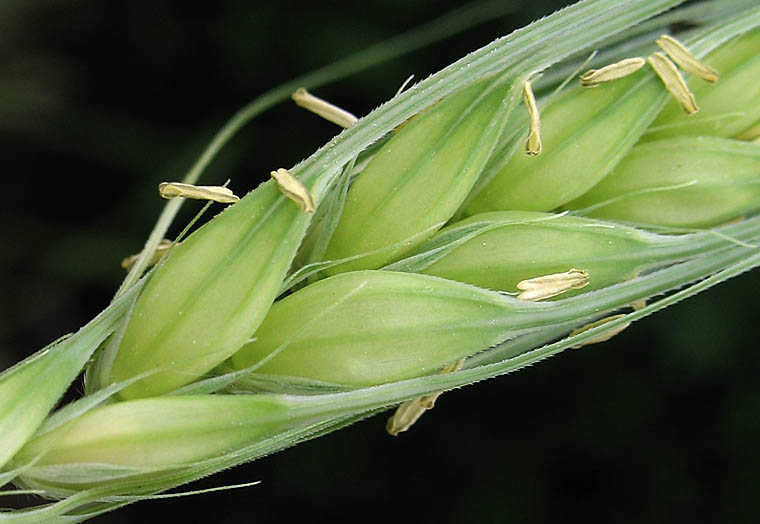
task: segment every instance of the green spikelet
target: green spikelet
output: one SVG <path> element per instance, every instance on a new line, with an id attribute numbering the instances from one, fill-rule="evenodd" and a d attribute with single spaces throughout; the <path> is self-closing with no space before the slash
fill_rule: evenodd
<path id="1" fill-rule="evenodd" d="M 567 207 L 593 217 L 654 225 L 693 228 L 713 226 L 760 208 L 760 148 L 755 144 L 714 137 L 683 137 L 648 142 L 634 148 L 609 176 L 582 197 L 570 203 Z"/>
<path id="2" fill-rule="evenodd" d="M 418 249 L 418 253 L 387 268 L 394 270 L 419 272 L 497 290 L 517 292 L 519 282 L 544 275 L 560 273 L 576 267 L 589 273 L 589 284 L 583 288 L 583 292 L 600 288 L 632 278 L 643 269 L 670 257 L 672 253 L 668 248 L 675 243 L 672 239 L 621 225 L 579 217 L 533 212 L 505 211 L 479 214 L 445 228 Z"/>
<path id="3" fill-rule="evenodd" d="M 229 357 L 249 339 L 272 304 L 309 221 L 310 215 L 303 213 L 295 203 L 284 197 L 273 182 L 266 182 L 191 235 L 173 250 L 164 264 L 157 268 L 137 301 L 112 363 L 104 366 L 100 382 L 104 385 L 125 380 L 146 373 L 153 373 L 119 393 L 122 398 L 130 398 L 159 395 L 193 381 Z"/>
<path id="4" fill-rule="evenodd" d="M 452 216 L 472 187 L 486 162 L 514 103 L 515 93 L 510 80 L 490 77 L 480 81 L 443 100 L 403 125 L 392 139 L 378 152 L 349 189 L 342 215 L 324 255 L 326 260 L 360 257 L 327 270 L 329 274 L 359 269 L 376 268 L 396 259 L 429 237 Z"/>
<path id="5" fill-rule="evenodd" d="M 490 162 L 497 167 L 493 176 L 466 204 L 464 215 L 472 215 L 487 211 L 508 210 L 550 211 L 581 195 L 604 177 L 635 143 L 661 109 L 667 98 L 667 94 L 653 74 L 643 70 L 621 79 L 591 88 L 573 87 L 548 102 L 541 115 L 543 151 L 539 156 L 528 156 L 517 150 L 505 162 L 497 157 Z"/>

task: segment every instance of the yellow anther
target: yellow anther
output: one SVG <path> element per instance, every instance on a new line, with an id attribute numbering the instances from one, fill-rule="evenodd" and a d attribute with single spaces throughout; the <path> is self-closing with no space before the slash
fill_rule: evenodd
<path id="1" fill-rule="evenodd" d="M 664 54 L 656 52 L 647 58 L 648 62 L 658 75 L 667 89 L 687 114 L 693 114 L 697 112 L 698 108 L 694 96 L 689 90 L 682 76 L 674 64 Z"/>
<path id="2" fill-rule="evenodd" d="M 525 153 L 531 156 L 536 156 L 540 154 L 542 150 L 541 138 L 540 119 L 539 111 L 537 106 L 535 97 L 529 80 L 523 86 L 523 100 L 529 115 L 529 134 L 525 144 Z"/>
<path id="3" fill-rule="evenodd" d="M 572 349 L 577 349 L 589 345 L 604 342 L 610 339 L 621 332 L 629 326 L 631 322 L 627 322 L 586 340 L 578 345 L 572 346 Z M 624 314 L 619 314 L 603 318 L 576 329 L 571 332 L 570 337 L 584 332 L 612 321 L 617 320 L 625 316 Z"/>
<path id="4" fill-rule="evenodd" d="M 148 266 L 154 266 L 161 258 L 172 246 L 173 242 L 167 239 L 162 239 L 157 247 L 148 263 Z M 141 253 L 124 258 L 121 263 L 121 267 L 128 271 L 134 265 L 142 253 Z"/>
<path id="5" fill-rule="evenodd" d="M 646 64 L 646 59 L 639 57 L 633 57 L 624 59 L 618 62 L 605 66 L 599 69 L 592 69 L 585 72 L 579 77 L 581 85 L 585 87 L 596 87 L 602 83 L 612 81 L 629 75 L 641 69 Z"/>
<path id="6" fill-rule="evenodd" d="M 659 47 L 680 67 L 685 71 L 694 75 L 710 83 L 716 83 L 719 78 L 718 72 L 701 62 L 695 57 L 691 53 L 683 44 L 674 38 L 667 35 L 662 35 L 656 42 Z"/>
<path id="7" fill-rule="evenodd" d="M 221 186 L 198 186 L 176 182 L 164 182 L 159 185 L 159 192 L 161 196 L 166 199 L 170 199 L 179 197 L 184 198 L 207 200 L 223 203 L 234 203 L 240 199 L 229 189 Z"/>
<path id="8" fill-rule="evenodd" d="M 530 279 L 523 280 L 517 284 L 517 288 L 522 291 L 517 298 L 522 300 L 531 301 L 537 301 L 549 298 L 564 293 L 568 291 L 582 288 L 589 284 L 589 277 L 587 271 L 575 269 L 571 269 L 566 272 L 546 275 Z"/>
<path id="9" fill-rule="evenodd" d="M 402 432 L 406 431 L 428 410 L 433 408 L 437 399 L 442 393 L 435 393 L 435 394 L 418 397 L 400 404 L 393 415 L 387 420 L 386 429 L 390 435 L 395 436 Z M 438 374 L 443 374 L 452 373 L 460 370 L 465 360 L 461 359 L 448 365 L 441 370 Z"/>
<path id="10" fill-rule="evenodd" d="M 641 299 L 641 300 L 636 301 L 631 304 L 631 308 L 635 311 L 638 311 L 646 307 L 647 303 L 645 299 Z"/>
<path id="11" fill-rule="evenodd" d="M 358 118 L 349 112 L 342 109 L 322 99 L 311 94 L 304 88 L 298 88 L 291 96 L 297 105 L 306 109 L 337 125 L 346 128 L 350 127 L 358 121 Z"/>
<path id="12" fill-rule="evenodd" d="M 312 197 L 306 188 L 286 169 L 281 168 L 270 173 L 271 177 L 274 178 L 280 190 L 284 195 L 292 200 L 306 213 L 313 213 L 316 207 Z"/>

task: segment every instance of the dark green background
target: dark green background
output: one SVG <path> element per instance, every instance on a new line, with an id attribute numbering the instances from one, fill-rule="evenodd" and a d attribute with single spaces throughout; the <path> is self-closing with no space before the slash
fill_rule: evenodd
<path id="1" fill-rule="evenodd" d="M 754 301 L 760 287 L 756 271 L 645 320 L 608 343 L 560 355 L 522 372 L 450 393 L 409 432 L 393 439 L 384 433 L 384 416 L 195 484 L 197 488 L 262 479 L 259 487 L 178 500 L 143 502 L 97 520 L 103 522 L 165 521 L 170 522 L 343 522 L 667 522 L 688 518 L 695 522 L 751 522 L 758 515 L 760 406 Z M 106 305 L 123 276 L 119 260 L 139 250 L 162 206 L 155 187 L 160 181 L 179 179 L 214 131 L 240 106 L 271 87 L 420 24 L 456 6 L 458 2 L 330 2 L 326 3 L 227 1 L 214 2 L 142 1 L 138 2 L 3 0 L 0 4 L 0 143 L 3 201 L 0 213 L 0 369 L 87 322 Z M 293 165 L 335 134 L 336 128 L 286 103 L 258 118 L 231 143 L 202 180 L 208 184 L 226 181 L 241 195 L 274 168 Z M 563 2 L 515 2 L 516 14 L 315 91 L 361 116 L 389 97 L 410 73 L 421 79 L 481 45 L 552 10 Z M 189 204 L 177 223 L 179 228 L 200 206 Z"/>

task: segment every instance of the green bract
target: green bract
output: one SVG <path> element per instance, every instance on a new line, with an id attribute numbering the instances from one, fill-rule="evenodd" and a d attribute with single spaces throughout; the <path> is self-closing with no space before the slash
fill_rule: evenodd
<path id="1" fill-rule="evenodd" d="M 514 103 L 515 94 L 510 79 L 491 76 L 461 90 L 408 121 L 382 148 L 359 175 L 348 191 L 342 215 L 324 255 L 325 260 L 336 260 L 352 257 L 360 257 L 329 269 L 327 273 L 379 267 L 397 258 L 429 237 L 452 216 L 474 184 L 490 154 Z"/>
<path id="2" fill-rule="evenodd" d="M 418 254 L 392 265 L 388 269 L 414 271 L 468 283 L 482 287 L 513 292 L 520 281 L 575 268 L 587 271 L 589 275 L 589 285 L 583 288 L 584 292 L 626 280 L 634 276 L 647 266 L 661 261 L 672 254 L 668 248 L 674 244 L 673 240 L 629 227 L 578 217 L 532 212 L 503 211 L 479 214 L 445 228 L 418 249 Z"/>
<path id="3" fill-rule="evenodd" d="M 51 410 L 60 399 L 62 386 L 68 384 L 75 378 L 89 354 L 83 359 L 81 354 L 75 354 L 67 344 L 59 344 L 56 349 L 35 355 L 4 372 L 0 378 L 0 435 L 2 435 L 2 446 L 0 446 L 0 469 L 4 466 L 34 433 Z M 64 349 L 68 349 L 69 356 L 65 354 Z"/>
<path id="4" fill-rule="evenodd" d="M 566 206 L 593 217 L 655 225 L 681 227 L 706 227 L 730 220 L 760 207 L 760 147 L 755 144 L 714 137 L 684 137 L 644 143 L 634 148 L 612 173 L 590 191 Z"/>
<path id="5" fill-rule="evenodd" d="M 196 231 L 173 250 L 164 264 L 157 268 L 138 299 L 111 366 L 104 366 L 100 384 L 119 382 L 147 372 L 154 373 L 119 393 L 125 398 L 159 395 L 193 381 L 229 357 L 249 339 L 273 302 L 309 221 L 309 215 L 302 212 L 295 203 L 285 198 L 273 182 L 267 182 Z"/>
<path id="6" fill-rule="evenodd" d="M 497 294 L 460 283 L 423 275 L 382 271 L 357 271 L 334 276 L 310 285 L 275 304 L 256 333 L 255 339 L 234 355 L 231 361 L 234 368 L 245 368 L 262 361 L 256 373 L 301 377 L 338 384 L 361 386 L 377 384 L 434 373 L 446 364 L 502 341 L 505 337 L 505 322 L 511 322 L 505 313 L 512 308 Z"/>
<path id="7" fill-rule="evenodd" d="M 123 317 L 135 295 L 143 287 L 139 283 L 74 335 L 62 338 L 0 374 L 0 470 L 35 432 L 92 355 L 99 344 L 111 334 Z"/>
<path id="8" fill-rule="evenodd" d="M 644 138 L 648 140 L 687 135 L 702 135 L 732 137 L 744 131 L 760 120 L 760 83 L 757 79 L 760 75 L 760 30 L 755 30 L 718 48 L 705 58 L 704 62 L 717 70 L 721 74 L 717 84 L 713 85 L 694 77 L 689 78 L 687 82 L 697 101 L 700 110 L 692 115 L 686 115 L 674 100 L 670 101 L 655 120 Z"/>
<path id="9" fill-rule="evenodd" d="M 133 478 L 137 481 L 131 488 L 139 487 L 139 480 L 172 468 L 180 468 L 227 453 L 293 426 L 288 414 L 289 404 L 275 395 L 239 396 L 191 395 L 127 401 L 96 408 L 66 424 L 30 440 L 14 459 L 14 467 L 32 466 L 24 471 L 22 482 L 29 484 L 46 484 L 59 488 L 80 489 Z M 85 475 L 80 468 L 85 465 L 99 465 Z"/>
<path id="10" fill-rule="evenodd" d="M 520 210 L 549 211 L 581 195 L 604 177 L 635 143 L 661 109 L 668 95 L 652 72 L 642 70 L 627 77 L 592 88 L 574 87 L 548 101 L 541 115 L 543 151 L 539 156 L 528 156 L 512 147 L 505 158 L 494 158 L 489 166 L 493 171 L 492 178 L 469 199 L 463 212 L 468 215 L 497 210 Z"/>

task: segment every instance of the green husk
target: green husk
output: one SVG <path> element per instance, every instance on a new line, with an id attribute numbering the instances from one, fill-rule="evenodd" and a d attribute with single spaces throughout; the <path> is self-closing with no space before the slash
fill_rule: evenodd
<path id="1" fill-rule="evenodd" d="M 345 385 L 364 386 L 406 379 L 435 372 L 446 364 L 504 340 L 511 320 L 506 318 L 513 307 L 497 294 L 455 282 L 417 274 L 382 271 L 361 271 L 341 274 L 312 284 L 276 303 L 257 332 L 255 340 L 246 345 L 230 359 L 234 369 L 247 368 L 259 362 L 258 373 L 306 378 Z"/>
<path id="2" fill-rule="evenodd" d="M 273 182 L 267 182 L 196 231 L 174 249 L 165 262 L 155 270 L 138 300 L 124 332 L 111 366 L 102 369 L 101 386 L 123 381 L 150 371 L 154 373 L 121 391 L 119 397 L 130 398 L 160 395 L 195 380 L 229 357 L 253 334 L 276 296 L 311 217 L 282 195 Z"/>
<path id="3" fill-rule="evenodd" d="M 653 225 L 689 228 L 706 227 L 729 221 L 760 208 L 760 149 L 757 145 L 735 140 L 712 137 L 691 137 L 687 136 L 644 143 L 634 148 L 609 176 L 580 198 L 568 204 L 567 208 L 592 217 Z"/>
<path id="4" fill-rule="evenodd" d="M 604 177 L 638 140 L 666 102 L 667 96 L 653 73 L 642 70 L 625 78 L 590 89 L 576 86 L 549 100 L 541 112 L 543 152 L 539 156 L 531 157 L 514 148 L 508 149 L 506 162 L 496 157 L 490 163 L 502 163 L 487 185 L 481 188 L 469 201 L 464 210 L 465 216 L 495 210 L 519 210 L 550 211 L 581 195 Z M 525 138 L 518 138 L 515 143 L 521 144 Z"/>
<path id="5" fill-rule="evenodd" d="M 139 283 L 74 335 L 62 338 L 0 374 L 0 470 L 38 428 L 103 340 L 112 333 L 134 300 L 136 292 L 143 286 Z"/>
<path id="6" fill-rule="evenodd" d="M 479 214 L 444 228 L 408 258 L 387 266 L 388 270 L 417 272 L 441 277 L 495 290 L 516 292 L 519 282 L 544 275 L 560 273 L 576 267 L 589 273 L 589 285 L 571 293 L 586 292 L 624 281 L 656 266 L 675 262 L 708 251 L 711 235 L 664 236 L 614 223 L 567 215 L 532 212 L 503 211 Z"/>
<path id="7" fill-rule="evenodd" d="M 360 269 L 377 268 L 399 257 L 429 237 L 450 218 L 466 196 L 477 179 L 490 154 L 515 102 L 515 89 L 509 77 L 484 78 L 440 102 L 403 125 L 381 149 L 358 176 L 348 191 L 341 217 L 324 254 L 325 260 L 353 259 L 324 270 L 328 274 Z"/>
<path id="8" fill-rule="evenodd" d="M 21 467 L 33 464 L 23 474 L 26 483 L 46 479 L 58 488 L 79 489 L 133 476 L 149 475 L 151 471 L 177 468 L 217 456 L 293 427 L 286 415 L 289 405 L 276 396 L 230 396 L 194 395 L 143 399 L 117 403 L 91 410 L 71 422 L 30 440 L 14 459 L 14 466 Z M 99 467 L 83 468 L 77 476 L 71 464 L 91 464 Z M 68 465 L 69 475 L 55 475 L 62 465 Z"/>

